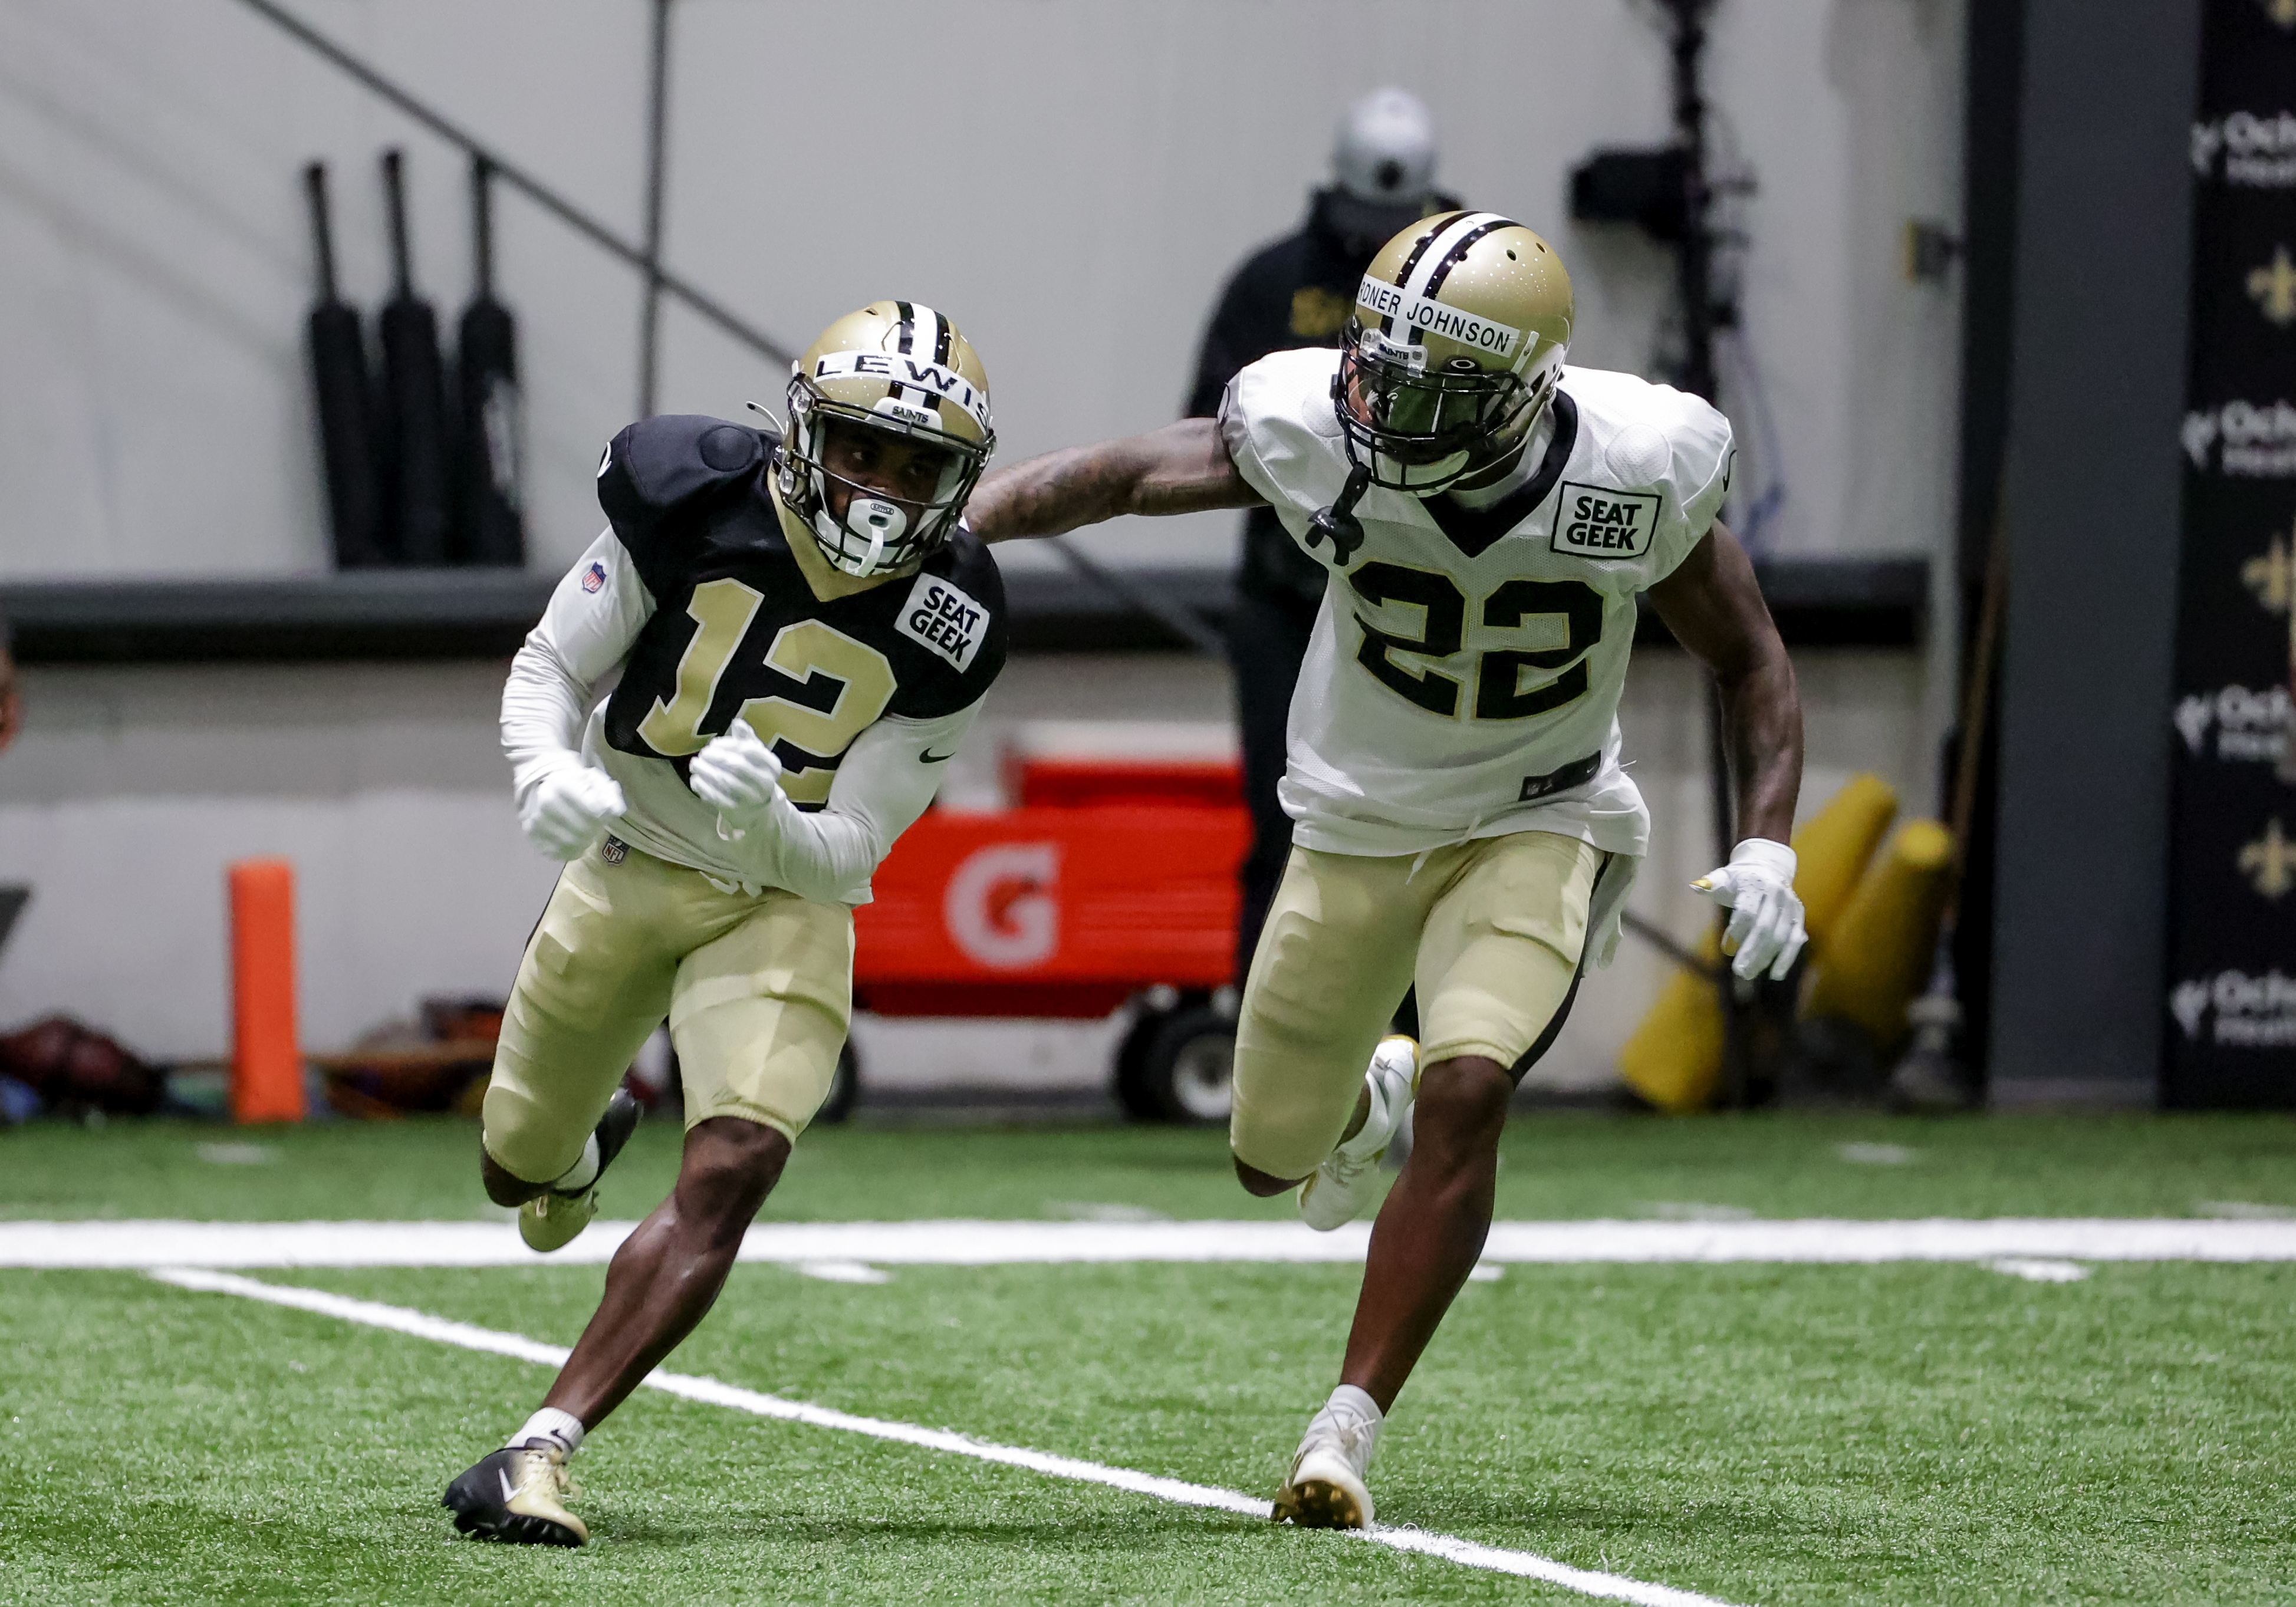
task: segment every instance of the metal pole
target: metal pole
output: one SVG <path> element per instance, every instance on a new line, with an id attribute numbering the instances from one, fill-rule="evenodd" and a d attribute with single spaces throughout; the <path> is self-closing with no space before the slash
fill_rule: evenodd
<path id="1" fill-rule="evenodd" d="M 778 368 L 785 368 L 796 355 L 678 275 L 651 261 L 644 249 L 623 239 L 613 230 L 321 34 L 273 0 L 239 0 L 431 132 L 472 156 L 485 158 L 505 183 L 616 258 L 659 280 L 661 290 L 744 345 L 769 359 Z"/>
<path id="2" fill-rule="evenodd" d="M 663 285 L 660 265 L 665 193 L 669 22 L 672 0 L 653 0 L 648 144 L 648 173 L 643 250 L 645 261 L 641 317 L 637 418 L 647 418 L 658 410 L 660 302 Z"/>
<path id="3" fill-rule="evenodd" d="M 1712 276 L 1713 232 L 1710 217 L 1712 194 L 1706 174 L 1705 105 L 1699 77 L 1707 41 L 1706 15 L 1713 0 L 1668 0 L 1675 21 L 1670 47 L 1675 143 L 1683 164 L 1685 228 L 1677 253 L 1677 287 L 1682 307 L 1684 349 L 1677 383 L 1685 389 L 1713 401 L 1718 389 L 1714 351 L 1715 312 Z M 1734 846 L 1734 808 L 1728 767 L 1726 736 L 1718 688 L 1710 678 L 1706 711 L 1710 824 L 1717 860 L 1726 859 Z"/>
<path id="4" fill-rule="evenodd" d="M 643 274 L 650 289 L 670 296 L 783 371 L 794 363 L 795 354 L 660 264 L 658 235 L 649 246 L 630 244 L 613 230 L 377 71 L 273 0 L 239 1 L 432 133 L 488 165 L 495 175 L 604 251 Z M 1200 652 L 1219 652 L 1218 639 L 1192 615 L 1089 560 L 1062 537 L 1054 537 L 1048 544 L 1081 573 L 1111 596 L 1165 624 Z"/>

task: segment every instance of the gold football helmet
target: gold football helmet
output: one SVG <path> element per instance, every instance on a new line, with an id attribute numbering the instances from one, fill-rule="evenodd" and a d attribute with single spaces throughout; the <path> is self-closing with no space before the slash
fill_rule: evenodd
<path id="1" fill-rule="evenodd" d="M 1558 384 L 1572 329 L 1573 302 L 1568 274 L 1554 250 L 1535 232 L 1496 213 L 1457 211 L 1426 218 L 1393 236 L 1374 258 L 1359 285 L 1332 393 L 1351 463 L 1374 485 L 1423 496 L 1434 494 L 1501 457 L 1528 435 Z"/>
<path id="2" fill-rule="evenodd" d="M 946 316 L 916 302 L 880 300 L 833 322 L 794 364 L 788 390 L 789 426 L 776 457 L 777 488 L 785 504 L 812 532 L 831 564 L 847 574 L 865 578 L 914 564 L 949 539 L 995 444 L 985 370 L 971 345 Z M 909 496 L 855 480 L 851 465 L 889 454 L 898 460 Z"/>

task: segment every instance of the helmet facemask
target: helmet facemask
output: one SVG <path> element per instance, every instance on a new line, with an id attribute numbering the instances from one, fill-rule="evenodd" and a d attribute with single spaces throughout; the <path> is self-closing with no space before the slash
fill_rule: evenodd
<path id="1" fill-rule="evenodd" d="M 992 443 L 970 441 L 942 428 L 939 411 L 929 402 L 915 406 L 895 394 L 865 407 L 831 397 L 801 369 L 789 383 L 789 430 L 778 455 L 778 486 L 784 501 L 812 532 L 831 565 L 847 574 L 864 578 L 898 570 L 920 561 L 947 542 L 982 471 Z"/>
<path id="2" fill-rule="evenodd" d="M 1489 368 L 1468 356 L 1438 357 L 1421 343 L 1402 341 L 1351 320 L 1332 393 L 1350 462 L 1367 471 L 1370 484 L 1421 496 L 1432 495 L 1487 467 L 1527 436 L 1559 379 L 1560 356 L 1522 367 Z"/>

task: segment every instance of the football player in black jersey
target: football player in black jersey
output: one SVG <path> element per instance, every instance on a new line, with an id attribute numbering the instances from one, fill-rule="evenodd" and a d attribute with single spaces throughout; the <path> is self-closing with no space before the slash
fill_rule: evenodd
<path id="1" fill-rule="evenodd" d="M 506 1444 L 452 1482 L 444 1499 L 463 1532 L 507 1541 L 579 1546 L 587 1531 L 567 1506 L 566 1458 L 709 1309 L 751 1221 L 830 1086 L 849 1023 L 854 906 L 868 901 L 870 875 L 899 833 L 919 817 L 1005 658 L 1004 592 L 995 562 L 959 519 L 994 444 L 984 369 L 948 318 L 914 302 L 877 302 L 832 324 L 794 365 L 785 436 L 704 417 L 658 415 L 617 435 L 597 471 L 609 528 L 568 573 L 512 667 L 501 717 L 522 828 L 541 850 L 568 863 L 521 960 L 485 1103 L 481 1170 L 490 1199 L 519 1209 L 521 1236 L 537 1250 L 563 1246 L 595 1216 L 598 1176 L 627 1141 L 638 1111 L 619 1083 L 641 1044 L 667 1017 L 682 1070 L 687 1135 L 676 1188 L 614 1254 L 601 1305 L 537 1414 Z M 619 668 L 614 692 L 593 707 L 593 687 Z"/>

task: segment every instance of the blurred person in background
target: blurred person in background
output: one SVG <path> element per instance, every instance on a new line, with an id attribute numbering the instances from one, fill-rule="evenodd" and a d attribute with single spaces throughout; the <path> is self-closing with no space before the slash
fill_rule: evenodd
<path id="1" fill-rule="evenodd" d="M 1420 218 L 1460 204 L 1433 187 L 1437 152 L 1431 118 L 1423 102 L 1405 90 L 1387 86 L 1353 102 L 1340 122 L 1332 153 L 1332 182 L 1315 191 L 1304 226 L 1250 256 L 1229 281 L 1207 330 L 1184 417 L 1214 417 L 1227 385 L 1238 372 L 1272 352 L 1304 347 L 1336 347 L 1352 312 L 1357 284 L 1376 252 L 1390 237 Z M 1245 799 L 1253 819 L 1252 844 L 1242 869 L 1235 975 L 1243 978 L 1292 845 L 1292 822 L 1278 802 L 1289 706 L 1325 584 L 1324 566 L 1301 553 L 1268 507 L 1248 512 L 1227 649 L 1237 697 Z"/>

